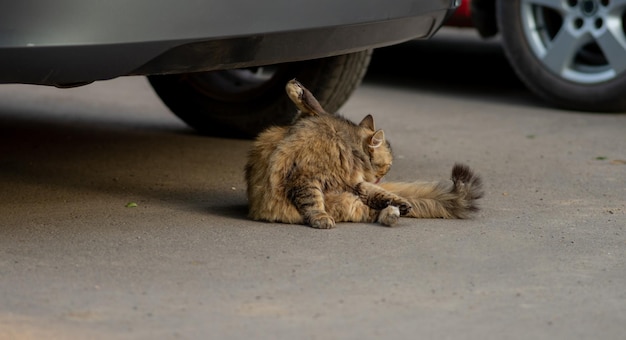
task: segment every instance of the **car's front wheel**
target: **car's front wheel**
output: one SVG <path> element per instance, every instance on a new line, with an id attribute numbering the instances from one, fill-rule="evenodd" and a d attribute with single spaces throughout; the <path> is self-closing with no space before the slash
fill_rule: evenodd
<path id="1" fill-rule="evenodd" d="M 560 107 L 576 110 L 606 112 L 626 112 L 626 0 L 497 0 L 497 19 L 505 52 L 512 66 L 520 78 L 531 90 Z"/>
<path id="2" fill-rule="evenodd" d="M 254 68 L 170 75 L 148 76 L 150 83 L 158 95 L 174 114 L 200 133 L 213 136 L 251 138 L 270 125 L 288 124 L 297 112 L 285 92 L 285 86 L 290 79 L 296 78 L 309 89 L 329 112 L 334 112 L 342 106 L 360 83 L 367 70 L 371 54 L 369 50 L 340 56 Z"/>

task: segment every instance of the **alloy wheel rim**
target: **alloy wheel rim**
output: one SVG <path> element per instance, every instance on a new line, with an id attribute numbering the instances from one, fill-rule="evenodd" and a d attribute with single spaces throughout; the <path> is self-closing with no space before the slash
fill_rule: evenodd
<path id="1" fill-rule="evenodd" d="M 626 0 L 520 0 L 523 30 L 525 37 L 532 51 L 545 68 L 560 77 L 573 82 L 583 84 L 593 84 L 612 80 L 626 71 Z"/>

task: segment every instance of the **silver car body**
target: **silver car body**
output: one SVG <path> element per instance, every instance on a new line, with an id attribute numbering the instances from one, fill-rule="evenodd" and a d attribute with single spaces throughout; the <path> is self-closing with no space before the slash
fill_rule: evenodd
<path id="1" fill-rule="evenodd" d="M 119 76 L 195 72 L 256 66 L 326 57 L 394 44 L 416 38 L 428 38 L 440 27 L 444 19 L 455 9 L 457 0 L 276 0 L 269 1 L 249 0 L 43 0 L 2 0 L 0 7 L 0 83 L 23 83 L 64 86 L 114 78 Z"/>

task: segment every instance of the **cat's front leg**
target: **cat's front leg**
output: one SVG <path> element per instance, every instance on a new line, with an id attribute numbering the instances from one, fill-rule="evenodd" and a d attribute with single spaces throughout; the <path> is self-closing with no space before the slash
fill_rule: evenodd
<path id="1" fill-rule="evenodd" d="M 372 209 L 363 202 L 359 196 L 349 192 L 331 192 L 324 195 L 326 211 L 338 222 L 346 221 L 349 222 L 378 222 L 386 226 L 392 226 L 398 222 L 400 217 L 400 211 L 398 207 L 390 205 L 380 210 Z"/>
<path id="2" fill-rule="evenodd" d="M 333 218 L 329 215 L 325 213 L 322 213 L 310 218 L 308 218 L 308 224 L 312 227 L 318 229 L 331 229 L 335 227 L 335 222 Z"/>
<path id="3" fill-rule="evenodd" d="M 374 184 L 367 182 L 362 182 L 356 185 L 355 190 L 357 194 L 365 204 L 374 209 L 378 210 L 382 210 L 390 206 L 398 207 L 401 216 L 407 215 L 412 208 L 412 206 L 409 201 Z"/>
<path id="4" fill-rule="evenodd" d="M 321 229 L 330 229 L 335 227 L 335 220 L 326 212 L 324 204 L 324 198 L 321 189 L 313 185 L 308 185 L 306 186 L 295 186 L 288 190 L 288 194 L 292 202 L 303 217 L 305 223 L 314 228 Z"/>

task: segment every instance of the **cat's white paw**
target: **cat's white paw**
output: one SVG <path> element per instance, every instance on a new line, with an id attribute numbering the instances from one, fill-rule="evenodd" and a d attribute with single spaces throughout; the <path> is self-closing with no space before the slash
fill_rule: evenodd
<path id="1" fill-rule="evenodd" d="M 400 217 L 400 210 L 398 207 L 390 205 L 380 211 L 378 218 L 378 222 L 386 226 L 392 226 L 397 223 Z"/>

